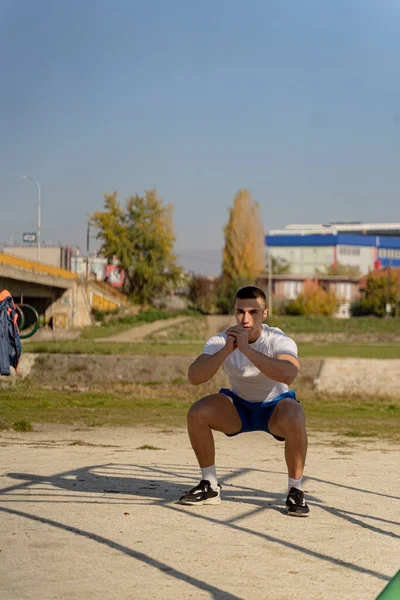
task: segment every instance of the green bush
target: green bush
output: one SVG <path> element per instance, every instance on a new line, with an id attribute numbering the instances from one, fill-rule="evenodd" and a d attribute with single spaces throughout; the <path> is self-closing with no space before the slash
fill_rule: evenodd
<path id="1" fill-rule="evenodd" d="M 119 309 L 118 309 L 111 311 L 106 311 L 94 308 L 93 307 L 92 312 L 93 316 L 95 320 L 95 321 L 99 322 L 104 323 L 106 319 L 109 315 L 117 315 L 119 311 Z"/>
<path id="2" fill-rule="evenodd" d="M 362 297 L 358 300 L 352 303 L 350 310 L 352 316 L 361 316 L 374 315 L 380 317 L 386 316 L 386 307 L 387 299 L 392 306 L 396 303 L 396 277 L 391 275 L 389 286 L 389 299 L 388 296 L 388 280 L 387 275 L 383 274 L 379 279 L 369 277 L 367 279 L 367 286 Z"/>

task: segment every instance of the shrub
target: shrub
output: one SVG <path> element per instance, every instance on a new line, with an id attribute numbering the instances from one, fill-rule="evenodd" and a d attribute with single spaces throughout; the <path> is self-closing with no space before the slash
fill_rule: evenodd
<path id="1" fill-rule="evenodd" d="M 331 316 L 337 310 L 339 302 L 335 295 L 333 293 L 324 291 L 321 287 L 304 292 L 295 299 L 288 303 L 285 308 L 286 315 L 310 315 Z"/>
<path id="2" fill-rule="evenodd" d="M 367 277 L 367 285 L 363 296 L 358 300 L 352 303 L 350 310 L 352 316 L 359 316 L 374 315 L 380 317 L 385 316 L 386 312 L 387 293 L 388 283 L 387 274 L 383 274 L 380 278 Z M 389 301 L 393 306 L 396 301 L 396 280 L 395 276 L 391 276 L 390 282 Z"/>
<path id="3" fill-rule="evenodd" d="M 205 314 L 212 314 L 217 312 L 217 292 L 220 280 L 198 275 L 194 275 L 189 283 L 189 289 L 188 298 L 191 307 Z"/>
<path id="4" fill-rule="evenodd" d="M 13 429 L 16 431 L 29 432 L 33 431 L 33 427 L 30 421 L 26 419 L 23 419 L 13 424 Z"/>

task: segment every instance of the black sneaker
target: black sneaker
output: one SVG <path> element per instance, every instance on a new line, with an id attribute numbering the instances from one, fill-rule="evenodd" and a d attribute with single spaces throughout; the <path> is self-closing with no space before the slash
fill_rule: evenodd
<path id="1" fill-rule="evenodd" d="M 286 504 L 288 515 L 293 516 L 306 517 L 309 513 L 309 508 L 306 503 L 304 499 L 304 492 L 291 486 L 286 500 Z"/>
<path id="2" fill-rule="evenodd" d="M 180 498 L 179 503 L 186 505 L 199 505 L 210 504 L 214 505 L 222 503 L 221 502 L 220 490 L 221 486 L 219 484 L 217 492 L 213 490 L 209 481 L 207 480 L 202 480 L 199 484 L 184 495 Z"/>

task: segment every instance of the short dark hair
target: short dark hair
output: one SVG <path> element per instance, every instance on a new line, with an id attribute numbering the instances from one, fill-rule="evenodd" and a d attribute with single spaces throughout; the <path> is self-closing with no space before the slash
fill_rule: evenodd
<path id="1" fill-rule="evenodd" d="M 267 299 L 265 294 L 260 288 L 253 286 L 246 286 L 241 288 L 236 292 L 234 300 L 239 299 L 253 299 L 262 298 L 264 302 L 265 308 L 267 305 Z"/>

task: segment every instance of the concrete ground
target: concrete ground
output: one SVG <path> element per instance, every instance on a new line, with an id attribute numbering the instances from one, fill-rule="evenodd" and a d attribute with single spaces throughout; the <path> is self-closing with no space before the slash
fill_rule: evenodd
<path id="1" fill-rule="evenodd" d="M 210 598 L 233 600 L 269 599 L 274 600 L 373 600 L 399 568 L 400 509 L 399 478 L 400 448 L 393 443 L 368 439 L 349 440 L 332 435 L 312 434 L 304 486 L 311 510 L 309 519 L 288 518 L 284 510 L 286 479 L 282 445 L 261 433 L 247 434 L 231 439 L 217 433 L 217 462 L 224 500 L 220 506 L 192 507 L 177 505 L 176 498 L 199 481 L 198 471 L 184 430 L 162 431 L 140 428 L 84 429 L 45 425 L 30 433 L 0 432 L 1 463 L 0 472 L 0 596 L 3 600 L 144 599 Z"/>

